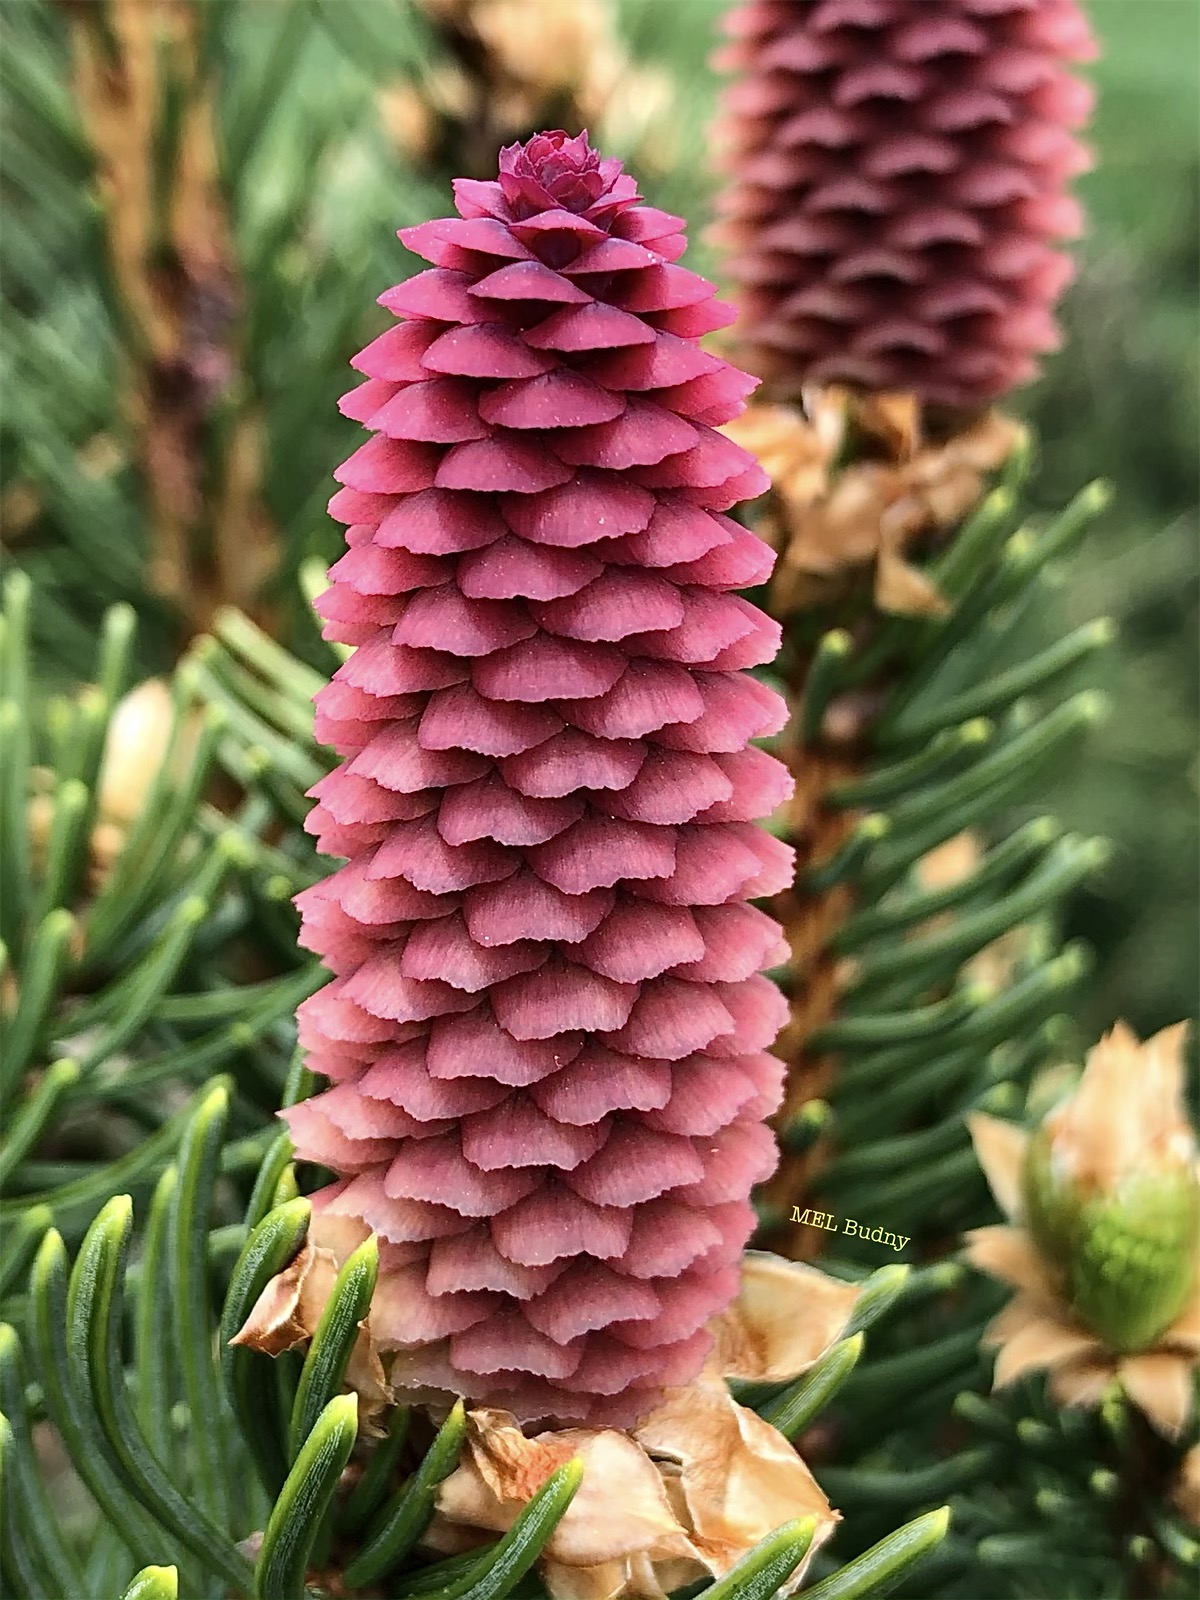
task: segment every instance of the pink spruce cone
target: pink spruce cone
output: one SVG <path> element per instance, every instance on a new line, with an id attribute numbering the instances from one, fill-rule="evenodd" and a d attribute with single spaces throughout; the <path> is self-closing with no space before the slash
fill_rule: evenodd
<path id="1" fill-rule="evenodd" d="M 1065 186 L 1089 161 L 1072 132 L 1088 115 L 1092 95 L 1065 64 L 1094 56 L 1093 37 L 1074 0 L 748 0 L 729 16 L 720 64 L 742 74 L 726 92 L 720 134 L 731 175 L 716 233 L 733 252 L 728 271 L 738 285 L 746 360 L 775 387 L 794 392 L 802 383 L 838 381 L 870 389 L 912 391 L 927 401 L 958 408 L 982 405 L 1034 376 L 1037 357 L 1059 343 L 1053 307 L 1072 275 L 1071 259 L 1052 245 L 1079 233 L 1082 213 Z"/>
<path id="2" fill-rule="evenodd" d="M 766 1117 L 780 1101 L 782 1065 L 768 1053 L 787 1007 L 760 969 L 784 958 L 778 925 L 746 902 L 791 885 L 791 851 L 754 824 L 789 794 L 786 769 L 748 742 L 782 728 L 783 700 L 741 670 L 773 659 L 779 627 L 730 590 L 764 580 L 773 555 L 724 511 L 767 484 L 757 465 L 715 428 L 738 413 L 754 381 L 700 348 L 696 337 L 731 320 L 709 283 L 674 263 L 685 247 L 682 221 L 640 202 L 634 180 L 579 139 L 552 132 L 501 152 L 499 182 L 456 182 L 457 217 L 402 230 L 403 242 L 434 265 L 380 297 L 401 319 L 354 360 L 367 379 L 342 406 L 375 433 L 343 466 L 330 511 L 350 528 L 320 609 L 330 637 L 357 647 L 317 699 L 317 734 L 347 759 L 316 787 L 310 830 L 347 864 L 300 897 L 304 940 L 336 975 L 300 1012 L 308 1063 L 334 1086 L 286 1113 L 299 1153 L 340 1175 L 315 1204 L 365 1222 L 383 1241 L 372 1333 L 396 1358 L 394 1382 L 454 1391 L 533 1417 L 627 1424 L 700 1369 L 708 1343 L 705 1324 L 737 1291 L 739 1255 L 754 1223 L 749 1192 L 776 1164 Z"/>

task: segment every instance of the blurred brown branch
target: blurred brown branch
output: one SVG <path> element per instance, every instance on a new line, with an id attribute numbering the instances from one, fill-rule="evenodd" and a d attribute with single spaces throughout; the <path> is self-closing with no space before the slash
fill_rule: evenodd
<path id="1" fill-rule="evenodd" d="M 260 586 L 277 564 L 277 537 L 260 499 L 263 441 L 261 419 L 244 382 L 240 357 L 242 287 L 217 166 L 212 81 L 202 58 L 203 8 L 183 0 L 63 0 L 70 24 L 76 101 L 93 149 L 113 285 L 128 325 L 125 409 L 131 452 L 142 476 L 151 532 L 150 585 L 180 608 L 191 632 L 204 627 L 217 604 L 228 601 L 254 610 Z"/>

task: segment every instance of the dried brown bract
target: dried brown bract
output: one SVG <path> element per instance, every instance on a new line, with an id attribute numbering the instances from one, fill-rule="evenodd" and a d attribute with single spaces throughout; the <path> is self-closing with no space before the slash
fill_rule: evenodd
<path id="1" fill-rule="evenodd" d="M 947 607 L 931 581 L 908 557 L 958 524 L 982 497 L 986 477 L 1003 463 L 1023 435 L 1020 424 L 991 410 L 944 436 L 931 432 L 913 395 L 887 394 L 860 397 L 840 389 L 826 389 L 806 394 L 803 408 L 771 403 L 753 404 L 723 430 L 755 455 L 773 483 L 758 530 L 781 554 L 771 588 L 771 610 L 781 618 L 829 601 L 869 574 L 877 608 L 895 614 L 940 616 Z"/>

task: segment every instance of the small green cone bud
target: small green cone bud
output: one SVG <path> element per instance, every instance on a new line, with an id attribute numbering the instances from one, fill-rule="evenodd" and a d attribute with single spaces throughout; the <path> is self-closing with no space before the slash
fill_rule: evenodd
<path id="1" fill-rule="evenodd" d="M 1052 1134 L 1044 1127 L 1030 1142 L 1022 1179 L 1027 1225 L 1041 1253 L 1061 1272 L 1064 1292 L 1082 1322 L 1115 1352 L 1128 1353 L 1146 1348 L 1170 1327 L 1185 1305 L 1195 1281 L 1200 1222 L 1200 1178 L 1187 1166 L 1126 1175 L 1113 1195 L 1098 1192 L 1054 1167 Z"/>

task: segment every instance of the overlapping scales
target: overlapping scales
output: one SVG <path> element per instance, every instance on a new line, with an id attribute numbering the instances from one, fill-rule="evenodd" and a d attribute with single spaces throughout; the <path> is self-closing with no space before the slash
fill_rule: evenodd
<path id="1" fill-rule="evenodd" d="M 731 275 L 740 287 L 742 345 L 754 370 L 784 391 L 808 382 L 842 381 L 873 390 L 911 390 L 928 401 L 960 407 L 984 403 L 1034 376 L 1038 356 L 1058 344 L 1053 308 L 1072 273 L 1070 258 L 1054 245 L 1080 231 L 1080 211 L 1067 186 L 1089 161 L 1074 133 L 1090 110 L 1091 92 L 1068 67 L 1095 54 L 1093 40 L 1076 0 L 804 0 L 746 0 L 730 13 L 721 64 L 739 75 L 725 95 L 720 134 L 730 181 L 718 204 Z"/>
<path id="2" fill-rule="evenodd" d="M 499 182 L 456 184 L 458 217 L 403 230 L 402 240 L 432 266 L 381 297 L 400 319 L 355 359 L 364 381 L 343 404 L 373 435 L 342 467 L 331 511 L 348 525 L 347 548 L 319 605 L 329 637 L 358 647 L 318 697 L 317 731 L 345 760 L 316 786 L 309 825 L 322 850 L 348 862 L 300 897 L 304 939 L 335 976 L 301 1008 L 301 1042 L 332 1087 L 286 1113 L 299 1154 L 340 1174 L 316 1204 L 364 1221 L 383 1241 L 372 1327 L 400 1385 L 460 1392 L 524 1416 L 628 1423 L 702 1365 L 708 1320 L 735 1294 L 739 1255 L 754 1223 L 748 1193 L 776 1164 L 766 1117 L 780 1101 L 782 1065 L 768 1053 L 787 1007 L 762 970 L 784 959 L 778 926 L 746 902 L 791 884 L 791 851 L 754 824 L 788 796 L 786 769 L 748 742 L 782 728 L 784 702 L 744 671 L 774 657 L 778 626 L 731 591 L 766 577 L 772 553 L 724 513 L 766 483 L 754 461 L 715 429 L 740 411 L 751 381 L 699 347 L 697 336 L 729 320 L 706 281 L 674 264 L 685 244 L 680 220 L 639 202 L 633 180 L 578 141 L 554 133 L 502 153 Z"/>

